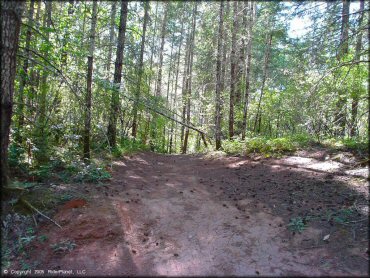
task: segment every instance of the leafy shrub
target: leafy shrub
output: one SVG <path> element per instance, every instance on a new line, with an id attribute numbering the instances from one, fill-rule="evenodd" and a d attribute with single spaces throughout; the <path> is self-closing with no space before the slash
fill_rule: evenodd
<path id="1" fill-rule="evenodd" d="M 223 146 L 222 146 L 224 151 L 229 154 L 235 154 L 243 152 L 244 149 L 245 151 L 245 142 L 238 140 L 226 140 L 223 142 Z"/>
<path id="2" fill-rule="evenodd" d="M 15 144 L 11 144 L 9 147 L 8 160 L 10 168 L 11 167 L 18 167 L 22 165 L 23 164 L 22 161 L 24 158 L 25 151 L 24 148 L 20 147 Z"/>
<path id="3" fill-rule="evenodd" d="M 299 148 L 304 147 L 315 141 L 307 135 L 303 134 L 302 134 L 277 138 L 271 138 L 260 136 L 250 137 L 243 141 L 239 139 L 233 140 L 224 140 L 222 146 L 224 151 L 229 154 L 236 154 L 238 153 L 242 155 L 246 154 L 257 153 L 262 154 L 268 156 L 280 155 L 284 153 L 288 153 L 294 151 Z"/>
<path id="4" fill-rule="evenodd" d="M 96 165 L 92 164 L 86 166 L 80 170 L 76 176 L 75 176 L 73 180 L 79 182 L 97 182 L 110 179 L 111 175 L 105 169 L 101 167 L 97 167 Z"/>
<path id="5" fill-rule="evenodd" d="M 363 153 L 368 153 L 368 144 L 366 140 L 361 140 L 357 138 L 346 138 L 342 139 L 336 138 L 327 138 L 322 141 L 322 144 L 326 147 L 338 150 L 342 150 L 346 149 Z"/>
<path id="6" fill-rule="evenodd" d="M 132 140 L 127 138 L 123 138 L 118 146 L 112 149 L 112 155 L 115 157 L 120 157 L 120 156 L 134 153 L 138 151 L 145 151 L 149 150 L 149 147 L 142 143 L 141 141 L 137 140 Z"/>
<path id="7" fill-rule="evenodd" d="M 53 165 L 51 164 L 44 164 L 46 165 L 42 165 L 38 166 L 35 170 L 30 171 L 30 174 L 34 176 L 39 180 L 45 180 L 51 177 L 51 174 L 53 169 Z"/>

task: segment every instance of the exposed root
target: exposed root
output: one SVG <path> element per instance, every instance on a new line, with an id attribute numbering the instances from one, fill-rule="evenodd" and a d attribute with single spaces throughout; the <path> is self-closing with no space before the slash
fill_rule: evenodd
<path id="1" fill-rule="evenodd" d="M 62 227 L 56 222 L 44 214 L 36 208 L 26 200 L 24 198 L 20 198 L 19 201 L 32 210 L 33 210 L 50 221 L 56 225 L 60 228 L 62 229 Z"/>

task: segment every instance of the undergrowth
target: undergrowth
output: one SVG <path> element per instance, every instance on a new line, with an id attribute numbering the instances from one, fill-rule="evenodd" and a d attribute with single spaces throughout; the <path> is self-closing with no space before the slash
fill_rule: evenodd
<path id="1" fill-rule="evenodd" d="M 225 153 L 234 155 L 237 154 L 243 155 L 256 154 L 260 154 L 266 157 L 278 157 L 284 154 L 290 154 L 297 150 L 306 148 L 314 145 L 324 147 L 332 150 L 349 151 L 353 151 L 359 154 L 366 154 L 368 151 L 368 146 L 365 140 L 350 138 L 341 139 L 339 138 L 326 138 L 319 141 L 308 135 L 304 134 L 297 134 L 299 135 L 285 136 L 286 137 L 273 138 L 261 136 L 257 136 L 249 137 L 244 140 L 237 138 L 233 140 L 224 140 L 222 143 L 222 149 Z"/>
<path id="2" fill-rule="evenodd" d="M 306 147 L 314 141 L 311 138 L 305 135 L 297 135 L 293 136 L 276 138 L 271 138 L 260 136 L 250 137 L 243 140 L 240 139 L 228 140 L 223 141 L 222 147 L 224 151 L 228 154 L 239 154 L 243 155 L 254 154 L 261 154 L 267 157 L 272 156 L 278 156 L 286 153 L 290 153 L 300 148 Z"/>
<path id="3" fill-rule="evenodd" d="M 128 155 L 133 154 L 140 151 L 149 151 L 150 147 L 142 143 L 138 140 L 132 140 L 125 138 L 123 138 L 120 142 L 120 144 L 114 148 L 112 150 L 112 156 L 116 158 L 120 157 L 124 155 Z"/>

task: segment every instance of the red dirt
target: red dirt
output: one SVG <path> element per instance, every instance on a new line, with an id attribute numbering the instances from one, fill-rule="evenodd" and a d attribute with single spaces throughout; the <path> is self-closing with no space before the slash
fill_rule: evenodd
<path id="1" fill-rule="evenodd" d="M 87 203 L 86 200 L 80 199 L 76 199 L 78 200 L 72 200 L 63 205 L 63 209 L 79 208 L 84 206 L 88 204 Z"/>
<path id="2" fill-rule="evenodd" d="M 270 275 L 274 276 L 301 275 L 368 275 L 367 239 L 368 225 L 368 190 L 366 181 L 326 171 L 304 167 L 295 160 L 274 159 L 255 161 L 250 159 L 233 157 L 210 159 L 198 156 L 174 155 L 162 155 L 151 153 L 142 153 L 114 163 L 112 182 L 104 185 L 74 185 L 87 194 L 86 200 L 74 200 L 64 205 L 53 218 L 62 225 L 61 229 L 49 222 L 39 229 L 38 235 L 47 235 L 48 242 L 34 244 L 31 257 L 38 260 L 40 269 L 86 270 L 88 275 L 202 275 Z M 354 206 L 359 210 L 350 219 L 354 224 L 347 225 L 325 220 L 327 210 L 348 208 Z M 292 233 L 287 226 L 291 217 L 315 215 L 320 219 L 308 222 L 308 227 L 301 233 Z M 73 242 L 77 245 L 74 249 L 56 253 L 50 245 L 67 241 Z M 323 241 L 324 236 L 329 235 L 329 241 Z"/>

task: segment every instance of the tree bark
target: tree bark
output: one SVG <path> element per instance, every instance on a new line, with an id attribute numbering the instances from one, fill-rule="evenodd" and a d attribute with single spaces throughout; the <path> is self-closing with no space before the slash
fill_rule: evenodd
<path id="1" fill-rule="evenodd" d="M 113 46 L 114 34 L 115 24 L 116 6 L 117 2 L 114 1 L 112 4 L 110 18 L 110 24 L 109 43 L 108 49 L 107 64 L 106 68 L 107 72 L 107 78 L 111 77 L 110 76 L 111 61 L 112 59 Z"/>
<path id="2" fill-rule="evenodd" d="M 252 31 L 253 25 L 253 16 L 255 5 L 255 3 L 251 1 L 252 2 L 248 2 L 250 5 L 248 20 L 248 39 L 246 52 L 246 56 L 247 62 L 246 60 L 245 82 L 245 94 L 243 112 L 242 130 L 241 131 L 242 136 L 242 140 L 244 140 L 246 135 L 247 123 L 247 119 L 249 100 L 250 89 L 251 69 L 251 59 L 252 55 L 251 51 L 252 49 L 253 35 Z"/>
<path id="3" fill-rule="evenodd" d="M 151 51 L 150 66 L 150 70 L 152 73 L 153 69 L 153 60 L 155 49 L 155 41 L 157 26 L 158 16 L 158 2 L 156 2 L 155 18 L 153 32 L 152 40 L 151 45 Z M 150 92 L 152 78 L 152 74 L 149 75 L 148 86 Z"/>
<path id="4" fill-rule="evenodd" d="M 135 139 L 136 137 L 137 133 L 137 129 L 138 121 L 137 123 L 138 105 L 138 101 L 140 97 L 141 83 L 143 71 L 143 60 L 145 45 L 145 39 L 147 24 L 149 16 L 148 12 L 149 10 L 149 2 L 145 2 L 144 5 L 144 18 L 142 34 L 141 46 L 139 62 L 138 69 L 138 79 L 137 90 L 135 96 L 135 101 L 133 109 L 133 116 L 132 135 Z"/>
<path id="5" fill-rule="evenodd" d="M 35 157 L 38 164 L 43 164 L 47 162 L 49 158 L 48 151 L 48 147 L 46 125 L 46 120 L 47 98 L 47 94 L 49 90 L 49 85 L 47 82 L 48 76 L 49 74 L 47 70 L 43 70 L 41 77 L 41 85 L 39 99 L 39 111 L 35 131 L 36 135 L 35 141 L 35 145 L 38 150 L 35 154 Z M 49 29 L 51 26 L 52 6 L 52 2 L 46 0 L 45 5 L 45 12 L 43 26 Z M 47 31 L 45 37 L 46 35 L 46 43 L 49 43 L 50 31 Z M 44 58 L 48 56 L 48 49 L 43 54 Z"/>
<path id="6" fill-rule="evenodd" d="M 174 111 L 176 111 L 177 107 L 177 96 L 178 82 L 178 78 L 180 69 L 180 65 L 181 49 L 183 41 L 184 25 L 184 21 L 182 17 L 181 21 L 181 25 L 180 40 L 179 47 L 177 53 L 178 53 L 177 60 L 176 74 L 175 83 L 174 97 L 173 101 L 174 107 Z M 176 123 L 176 129 L 177 127 L 177 122 L 172 121 L 171 128 L 170 145 L 169 152 L 172 153 L 173 143 L 173 139 L 174 123 Z M 175 137 L 175 148 L 176 146 L 176 135 Z M 176 115 L 174 115 L 175 120 L 176 119 Z"/>
<path id="7" fill-rule="evenodd" d="M 337 58 L 339 62 L 348 52 L 348 40 L 349 20 L 350 2 L 347 0 L 342 0 L 342 15 L 341 32 L 340 43 Z M 339 89 L 338 95 L 338 99 L 336 105 L 335 122 L 339 127 L 337 131 L 335 132 L 337 136 L 345 136 L 346 118 L 346 107 L 347 99 L 346 94 L 343 90 Z"/>
<path id="8" fill-rule="evenodd" d="M 235 94 L 235 88 L 237 77 L 236 79 L 237 72 L 236 45 L 236 35 L 238 28 L 238 20 L 237 16 L 238 8 L 238 2 L 234 0 L 233 5 L 233 19 L 232 42 L 232 46 L 230 58 L 231 61 L 230 66 L 230 91 L 229 114 L 229 139 L 232 140 L 234 135 L 234 114 Z"/>
<path id="9" fill-rule="evenodd" d="M 186 112 L 186 100 L 187 82 L 187 78 L 190 60 L 190 48 L 191 32 L 189 29 L 187 33 L 186 44 L 185 56 L 184 67 L 182 85 L 182 121 L 185 122 Z M 181 145 L 181 150 L 183 149 L 183 145 L 185 132 L 185 126 L 182 126 L 181 129 L 180 139 Z"/>
<path id="10" fill-rule="evenodd" d="M 119 31 L 118 38 L 116 56 L 114 76 L 114 89 L 112 90 L 111 103 L 111 107 L 108 127 L 107 131 L 107 135 L 109 143 L 111 147 L 116 147 L 117 123 L 117 118 L 119 107 L 119 89 L 121 81 L 122 75 L 123 56 L 125 39 L 126 28 L 128 8 L 128 1 L 121 0 L 120 19 Z"/>
<path id="11" fill-rule="evenodd" d="M 193 58 L 195 43 L 196 20 L 197 6 L 196 1 L 195 3 L 194 1 L 193 13 L 192 26 L 192 30 L 190 46 L 189 53 L 189 65 L 187 77 L 186 104 L 186 122 L 189 126 L 190 122 L 190 107 L 191 103 L 192 85 L 192 76 Z M 190 128 L 186 127 L 182 152 L 183 153 L 185 154 L 187 150 L 189 133 L 189 129 Z"/>
<path id="12" fill-rule="evenodd" d="M 221 58 L 222 54 L 223 36 L 223 17 L 224 1 L 221 1 L 220 6 L 219 15 L 219 19 L 218 42 L 217 53 L 216 76 L 216 95 L 215 128 L 216 150 L 219 150 L 221 147 L 221 85 Z"/>
<path id="13" fill-rule="evenodd" d="M 350 136 L 354 138 L 357 134 L 357 126 L 356 128 L 357 122 L 358 107 L 359 101 L 359 97 L 358 92 L 354 92 L 353 99 L 352 97 L 351 111 L 351 115 Z M 360 59 L 360 53 L 362 45 L 362 32 L 363 31 L 359 31 L 358 36 L 357 34 L 355 53 L 355 61 L 359 61 Z M 364 12 L 364 0 L 360 0 L 360 13 L 358 23 L 358 29 L 360 30 L 362 25 Z"/>
<path id="14" fill-rule="evenodd" d="M 85 108 L 84 130 L 83 149 L 83 155 L 84 159 L 88 162 L 91 158 L 90 149 L 90 144 L 91 122 L 91 116 L 92 94 L 92 83 L 93 63 L 95 44 L 95 38 L 97 18 L 97 1 L 93 1 L 93 6 L 91 26 L 90 35 L 89 52 L 88 57 L 87 80 L 87 86 L 85 102 L 86 107 Z"/>
<path id="15" fill-rule="evenodd" d="M 228 36 L 227 29 L 228 31 L 227 25 L 228 27 L 227 21 L 229 16 L 230 6 L 230 2 L 228 1 L 226 1 L 226 5 L 224 15 L 225 26 L 222 28 L 224 28 L 223 41 L 222 52 L 221 71 L 221 92 L 223 92 L 225 90 L 226 86 L 226 74 L 227 62 L 226 64 L 227 59 L 228 45 L 226 42 L 228 41 Z"/>
<path id="16" fill-rule="evenodd" d="M 161 43 L 159 57 L 159 65 L 157 81 L 156 94 L 155 94 L 157 97 L 161 96 L 162 75 L 163 59 L 163 55 L 165 39 L 166 31 L 167 20 L 168 8 L 169 3 L 165 3 L 163 21 L 162 20 L 161 35 Z"/>
<path id="17" fill-rule="evenodd" d="M 255 119 L 254 128 L 253 130 L 256 131 L 257 123 L 258 121 L 258 125 L 260 128 L 261 122 L 261 114 L 260 110 L 261 106 L 261 102 L 264 94 L 264 89 L 267 76 L 268 67 L 270 52 L 272 40 L 272 33 L 269 33 L 267 36 L 266 49 L 264 61 L 263 76 L 261 88 L 260 98 L 259 99 L 256 117 Z"/>
<path id="18" fill-rule="evenodd" d="M 32 26 L 34 10 L 34 6 L 35 0 L 31 0 L 28 12 L 28 18 L 27 22 L 28 24 L 26 34 L 25 50 L 25 54 L 26 58 L 24 60 L 22 70 L 19 87 L 18 100 L 18 108 L 16 113 L 18 117 L 18 121 L 17 130 L 15 138 L 18 143 L 21 144 L 23 140 L 22 139 L 22 134 L 21 134 L 24 122 L 24 91 L 28 78 L 28 69 L 30 54 L 30 50 L 29 52 L 30 47 L 32 32 Z"/>
<path id="19" fill-rule="evenodd" d="M 19 35 L 20 29 L 23 6 L 23 2 L 19 1 L 2 1 L 1 18 L 2 23 L 1 28 L 1 96 L 1 152 L 1 186 L 4 187 L 8 186 L 9 182 L 8 154 L 9 138 L 10 128 L 12 113 L 14 89 L 14 83 L 16 71 L 16 56 L 18 48 Z"/>

